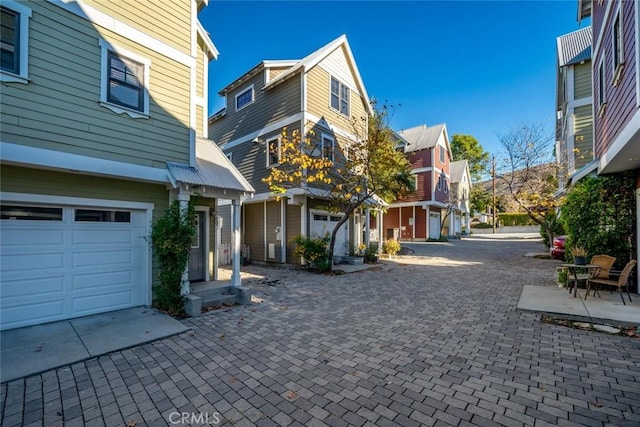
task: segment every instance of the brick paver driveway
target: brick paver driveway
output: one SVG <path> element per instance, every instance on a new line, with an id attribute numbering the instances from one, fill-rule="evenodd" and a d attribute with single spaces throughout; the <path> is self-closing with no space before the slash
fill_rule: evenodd
<path id="1" fill-rule="evenodd" d="M 186 320 L 192 332 L 2 385 L 2 425 L 170 425 L 182 422 L 245 425 L 465 425 L 640 425 L 640 340 L 572 329 L 540 323 L 539 315 L 515 310 L 522 284 L 553 284 L 554 261 L 523 258 L 525 252 L 542 250 L 540 242 L 474 238 L 450 243 L 415 244 L 416 253 L 364 272 L 332 277 L 250 266 L 247 282 L 263 302 Z"/>

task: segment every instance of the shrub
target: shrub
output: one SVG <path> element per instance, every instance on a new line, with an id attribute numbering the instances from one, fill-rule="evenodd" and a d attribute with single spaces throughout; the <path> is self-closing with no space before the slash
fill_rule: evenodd
<path id="1" fill-rule="evenodd" d="M 499 223 L 503 226 L 522 226 L 537 225 L 526 213 L 498 213 L 497 216 Z"/>
<path id="2" fill-rule="evenodd" d="M 597 177 L 586 177 L 576 184 L 569 192 L 561 209 L 561 219 L 565 226 L 567 234 L 566 249 L 570 253 L 575 246 L 582 246 L 590 254 L 605 254 L 616 257 L 615 268 L 620 269 L 637 253 L 636 240 L 631 236 L 635 236 L 635 176 L 633 172 L 624 172 L 619 174 L 605 175 Z"/>
<path id="3" fill-rule="evenodd" d="M 555 212 L 550 211 L 545 214 L 545 218 L 548 224 L 551 226 L 554 236 L 559 236 L 565 234 L 563 223 L 560 221 Z M 545 230 L 541 225 L 540 230 L 540 234 L 546 247 L 550 249 L 552 242 L 549 242 L 549 238 Z"/>
<path id="4" fill-rule="evenodd" d="M 370 263 L 372 263 L 377 262 L 378 258 L 378 244 L 376 243 L 370 243 L 369 247 L 365 250 L 364 255 L 365 262 Z"/>
<path id="5" fill-rule="evenodd" d="M 331 261 L 329 258 L 328 248 L 329 248 L 330 237 L 328 234 L 322 237 L 314 237 L 310 238 L 299 235 L 292 241 L 297 244 L 293 255 L 304 257 L 307 262 L 310 263 L 310 269 L 312 263 L 319 272 L 329 271 L 331 265 Z"/>
<path id="6" fill-rule="evenodd" d="M 481 223 L 473 223 L 471 224 L 471 228 L 486 229 L 493 228 L 493 226 L 492 224 L 480 222 Z"/>
<path id="7" fill-rule="evenodd" d="M 383 252 L 388 254 L 391 255 L 395 255 L 400 251 L 401 247 L 400 243 L 397 240 L 393 239 L 388 239 L 383 242 Z"/>
<path id="8" fill-rule="evenodd" d="M 160 264 L 160 284 L 156 290 L 155 304 L 159 309 L 164 310 L 173 315 L 184 315 L 184 309 L 183 298 L 181 294 L 182 276 L 188 261 L 193 238 L 196 231 L 196 213 L 192 200 L 188 203 L 186 211 L 183 213 L 178 200 L 174 200 L 169 206 L 163 217 L 159 218 L 153 226 L 151 235 L 152 246 Z"/>

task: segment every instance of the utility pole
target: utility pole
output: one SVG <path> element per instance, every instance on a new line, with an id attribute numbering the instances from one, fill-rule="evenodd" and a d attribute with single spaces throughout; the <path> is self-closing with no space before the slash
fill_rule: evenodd
<path id="1" fill-rule="evenodd" d="M 493 230 L 493 234 L 497 233 L 496 232 L 496 222 L 497 218 L 496 213 L 496 196 L 495 173 L 495 156 L 496 155 L 492 156 L 492 208 Z"/>

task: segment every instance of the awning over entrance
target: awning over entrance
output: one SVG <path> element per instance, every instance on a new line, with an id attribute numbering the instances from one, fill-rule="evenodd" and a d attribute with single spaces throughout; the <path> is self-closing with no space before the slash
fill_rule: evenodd
<path id="1" fill-rule="evenodd" d="M 196 161 L 194 166 L 172 162 L 167 162 L 169 178 L 173 186 L 177 187 L 181 184 L 204 187 L 206 194 L 207 190 L 217 193 L 218 197 L 233 199 L 255 192 L 253 188 L 213 141 L 203 138 L 196 138 Z"/>

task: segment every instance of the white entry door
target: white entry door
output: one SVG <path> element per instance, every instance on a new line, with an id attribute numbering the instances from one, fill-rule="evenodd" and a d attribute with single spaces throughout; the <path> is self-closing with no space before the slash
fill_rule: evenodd
<path id="1" fill-rule="evenodd" d="M 3 201 L 0 228 L 0 309 L 0 329 L 10 329 L 142 305 L 149 304 L 150 286 L 147 271 L 148 266 L 147 215 L 145 211 L 128 209 L 55 205 L 34 206 Z"/>
<path id="2" fill-rule="evenodd" d="M 342 219 L 343 215 L 337 214 L 331 214 L 327 212 L 317 211 L 311 211 L 311 237 L 321 237 L 327 234 L 330 235 L 335 228 L 336 224 Z M 341 226 L 336 235 L 336 240 L 334 248 L 334 255 L 339 256 L 348 255 L 348 250 L 347 246 L 348 238 L 348 221 Z"/>
<path id="3" fill-rule="evenodd" d="M 429 215 L 429 238 L 433 239 L 437 239 L 440 238 L 440 213 L 435 213 L 431 212 Z"/>

